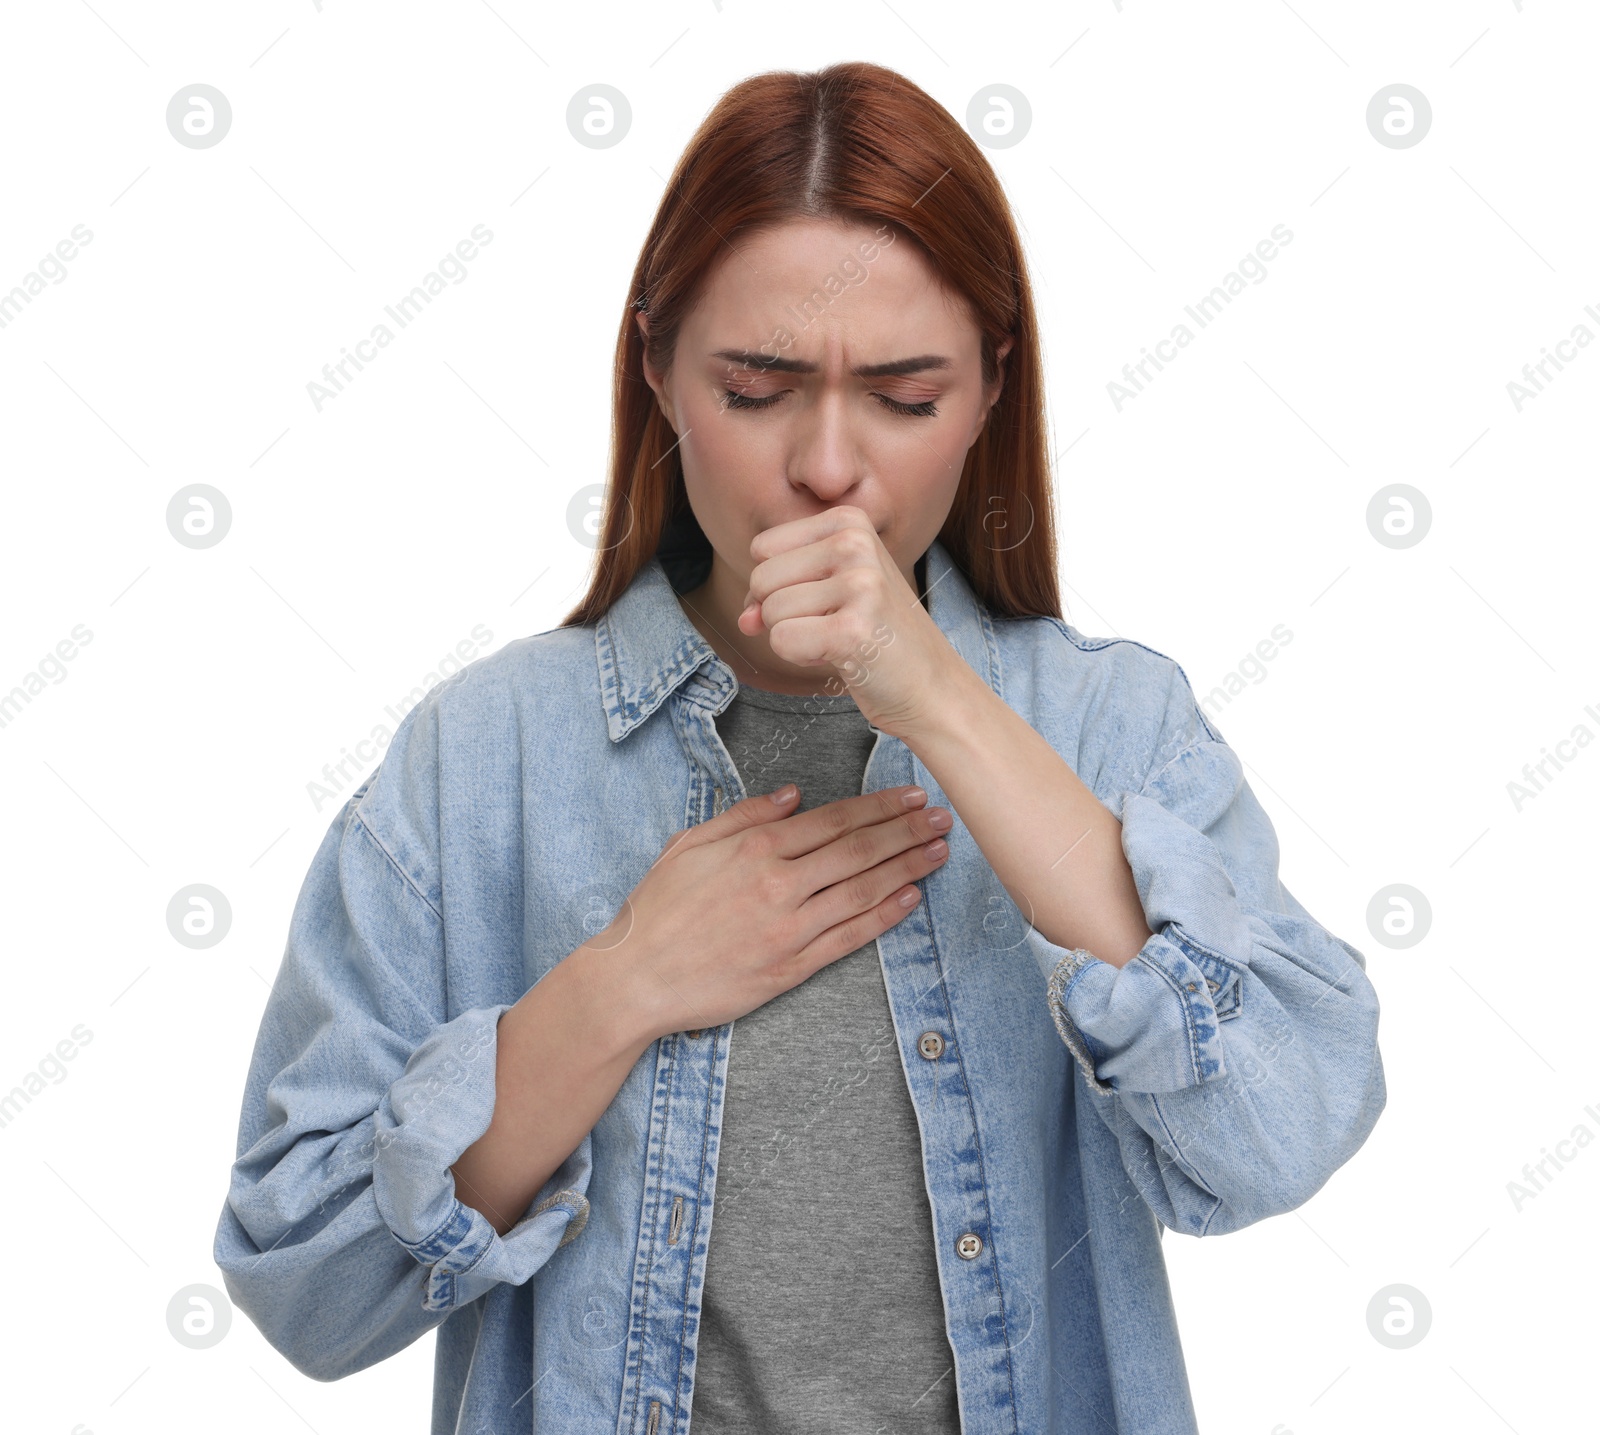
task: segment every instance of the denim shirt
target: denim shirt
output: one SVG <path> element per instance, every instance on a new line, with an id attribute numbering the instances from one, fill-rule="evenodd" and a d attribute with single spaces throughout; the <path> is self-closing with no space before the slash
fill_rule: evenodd
<path id="1" fill-rule="evenodd" d="M 720 1116 L 732 1025 L 663 1035 L 644 1052 L 605 1112 L 504 1236 L 456 1195 L 449 1167 L 487 1128 L 495 1103 L 497 1018 L 571 951 L 604 928 L 674 833 L 745 795 L 713 721 L 736 691 L 736 677 L 686 618 L 658 555 L 599 621 L 518 639 L 440 683 L 404 717 L 377 771 L 346 801 L 312 859 L 247 1072 L 237 1150 L 213 1251 L 231 1297 L 297 1370 L 326 1382 L 370 1366 L 437 1329 L 432 1432 L 684 1435 L 690 1429 L 698 1315 L 715 1194 Z M 964 1435 L 1195 1432 L 1196 1425 L 1159 1237 L 1221 1235 L 1300 1206 L 1364 1143 L 1387 1099 L 1376 1034 L 1379 1005 L 1360 952 L 1319 925 L 1280 882 L 1274 828 L 1175 661 L 1132 640 L 1090 639 L 1055 617 L 1002 618 L 985 609 L 940 543 L 926 554 L 929 614 L 964 661 L 1049 742 L 1122 825 L 1122 841 L 1152 937 L 1123 968 L 1051 943 L 1024 920 L 936 781 L 901 739 L 877 732 L 862 790 L 917 783 L 955 816 L 947 862 L 921 882 L 925 900 L 877 939 L 901 1064 L 918 1123 Z"/>

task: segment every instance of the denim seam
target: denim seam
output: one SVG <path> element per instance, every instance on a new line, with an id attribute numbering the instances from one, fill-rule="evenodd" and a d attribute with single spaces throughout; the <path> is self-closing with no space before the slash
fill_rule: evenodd
<path id="1" fill-rule="evenodd" d="M 1176 930 L 1178 934 L 1176 940 L 1180 946 L 1190 946 L 1221 963 L 1237 975 L 1242 975 L 1245 968 L 1234 960 L 1192 935 L 1179 919 L 1169 919 L 1168 925 Z"/>
<path id="2" fill-rule="evenodd" d="M 678 1360 L 673 1383 L 672 1422 L 674 1426 L 678 1423 L 687 1349 L 689 1344 L 688 1330 L 689 1310 L 688 1288 L 693 1279 L 695 1264 L 693 1253 L 706 1206 L 704 1193 L 711 1129 L 711 1109 L 716 1098 L 714 1073 L 722 1043 L 731 1039 L 727 1031 L 718 1031 L 710 1046 L 709 1058 L 713 1067 L 713 1079 L 707 1083 L 705 1118 L 702 1124 L 700 1166 L 694 1203 L 693 1230 L 688 1248 L 690 1255 L 685 1265 L 681 1338 L 678 1345 Z M 655 1253 L 660 1236 L 660 1220 L 661 1202 L 658 1196 L 655 1209 L 656 1215 L 651 1234 L 652 1271 L 656 1262 Z M 703 805 L 706 799 L 705 786 L 715 782 L 714 775 L 697 762 L 694 766 L 700 776 L 699 793 Z M 701 705 L 702 737 L 716 732 L 715 720 L 705 705 Z M 672 1076 L 675 1080 L 679 1060 L 680 1042 L 673 1040 L 669 1056 Z M 730 756 L 730 765 L 733 769 L 731 781 L 728 785 L 732 790 L 742 791 L 744 786 L 742 777 Z M 644 1362 L 641 1357 L 640 1368 L 641 1383 Z M 692 1378 L 690 1398 L 692 1404 Z M 714 793 L 710 800 L 715 803 Z M 638 1396 L 636 1387 L 636 1410 Z"/>
<path id="3" fill-rule="evenodd" d="M 1223 741 L 1221 737 L 1210 724 L 1194 696 L 1193 687 L 1182 667 L 1175 659 L 1146 644 L 1127 638 L 1115 638 L 1081 642 L 1074 638 L 1064 622 L 1053 614 L 1041 615 L 1055 626 L 1069 643 L 1082 652 L 1096 652 L 1119 643 L 1126 643 L 1150 653 L 1170 664 L 1177 672 L 1189 694 L 1191 704 L 1204 730 L 1213 741 Z"/>
<path id="4" fill-rule="evenodd" d="M 997 636 L 986 607 L 979 600 L 976 613 L 984 643 L 990 674 L 987 685 L 1005 702 L 1004 679 Z"/>
<path id="5" fill-rule="evenodd" d="M 1067 1010 L 1061 979 L 1062 969 L 1079 958 L 1087 959 L 1077 966 L 1067 985 L 1068 989 L 1095 958 L 1084 949 L 1073 949 L 1059 959 L 1047 978 L 1047 998 L 1053 1022 L 1059 1035 L 1073 1057 L 1075 1066 L 1083 1076 L 1090 1090 L 1101 1097 L 1115 1096 L 1114 1084 L 1099 1080 L 1095 1060 L 1086 1036 Z"/>
<path id="6" fill-rule="evenodd" d="M 357 809 L 354 815 L 354 820 L 384 855 L 407 887 L 419 898 L 442 926 L 444 918 L 438 909 L 405 870 L 388 846 L 367 821 L 364 813 Z"/>
<path id="7" fill-rule="evenodd" d="M 558 1245 L 564 1245 L 578 1235 L 587 1223 L 590 1212 L 590 1204 L 586 1195 L 571 1188 L 562 1188 L 541 1201 L 524 1219 L 533 1219 L 553 1209 L 566 1210 L 569 1220 Z"/>
<path id="8" fill-rule="evenodd" d="M 678 1358 L 673 1385 L 672 1423 L 676 1426 L 680 1412 L 680 1394 L 682 1390 L 687 1349 L 690 1343 L 687 1330 L 689 1315 L 688 1287 L 693 1278 L 694 1264 L 693 1254 L 705 1206 L 703 1195 L 711 1127 L 710 1108 L 715 1098 L 715 1080 L 707 1084 L 707 1107 L 701 1135 L 702 1142 L 700 1170 L 695 1201 L 694 1228 L 688 1248 L 689 1255 L 685 1265 L 682 1323 L 680 1327 L 681 1338 L 678 1343 Z M 715 1064 L 718 1059 L 718 1047 L 724 1037 L 720 1032 L 711 1045 L 710 1060 Z M 659 1237 L 659 1216 L 652 1237 L 652 1245 Z M 674 1067 L 679 1059 L 674 1041 Z M 690 1397 L 692 1404 L 692 1378 Z M 720 1159 L 720 1138 L 719 1134 L 719 1163 Z"/>
<path id="9" fill-rule="evenodd" d="M 470 1264 L 456 1274 L 461 1277 L 465 1277 L 473 1272 L 483 1263 L 494 1249 L 497 1243 L 503 1244 L 502 1239 L 498 1234 L 494 1232 L 491 1225 L 489 1232 L 489 1238 L 485 1241 L 481 1252 Z"/>
<path id="10" fill-rule="evenodd" d="M 1076 986 L 1095 962 L 1102 961 L 1089 953 L 1089 960 L 1079 963 L 1062 989 L 1060 996 L 1060 1004 L 1065 1009 Z M 1086 1032 L 1073 1021 L 1073 1027 L 1096 1067 L 1104 1057 L 1104 1052 L 1097 1049 L 1100 1045 Z"/>
<path id="11" fill-rule="evenodd" d="M 1017 1396 L 1015 1375 L 1010 1343 L 1003 1282 L 993 1244 L 993 1216 L 980 1123 L 972 1099 L 972 1089 L 964 1063 L 963 1043 L 955 1026 L 954 1008 L 951 1002 L 931 903 L 926 903 L 926 919 L 928 931 L 928 945 L 937 967 L 942 1004 L 954 1038 L 954 1053 L 966 1098 L 967 1111 L 973 1133 L 978 1165 L 978 1183 L 983 1196 L 984 1211 L 985 1249 L 988 1253 L 988 1265 L 1000 1303 L 1001 1335 L 1006 1356 L 1008 1388 L 1014 1427 Z M 902 1066 L 905 1060 L 904 1052 L 900 1052 Z"/>
<path id="12" fill-rule="evenodd" d="M 670 1123 L 664 1119 L 656 1156 L 656 1171 L 652 1181 L 648 1169 L 651 1158 L 651 1138 L 655 1130 L 657 1104 L 662 1103 L 670 1116 L 678 1056 L 677 1044 L 658 1037 L 652 1045 L 656 1048 L 656 1073 L 651 1085 L 650 1119 L 646 1135 L 646 1169 L 644 1185 L 644 1209 L 649 1211 L 649 1239 L 642 1288 L 636 1298 L 641 1313 L 635 1317 L 634 1300 L 630 1299 L 628 1342 L 633 1343 L 636 1319 L 640 1330 L 639 1339 L 640 1350 L 632 1381 L 632 1408 L 636 1413 L 642 1396 L 643 1373 L 647 1363 L 647 1329 L 656 1267 L 663 1188 L 668 1163 L 666 1156 Z M 704 1169 L 704 1145 L 709 1137 L 709 1119 L 702 1132 L 702 1174 Z M 628 1379 L 624 1366 L 624 1400 L 627 1395 Z M 696 789 L 691 782 L 690 795 L 692 801 Z M 660 1094 L 664 1078 L 666 1088 L 665 1095 Z M 634 1261 L 637 1268 L 638 1252 L 636 1246 Z M 697 1202 L 697 1220 L 702 1203 Z M 641 1210 L 641 1224 L 647 1218 Z"/>
<path id="13" fill-rule="evenodd" d="M 704 664 L 707 658 L 716 656 L 698 633 L 690 634 L 672 655 L 662 672 L 646 686 L 635 689 L 624 675 L 621 650 L 613 636 L 610 618 L 606 613 L 596 623 L 595 640 L 601 692 L 604 700 L 608 686 L 613 689 L 616 705 L 604 704 L 608 720 L 614 717 L 623 727 L 623 738 L 657 710 L 686 678 Z"/>
<path id="14" fill-rule="evenodd" d="M 1199 1085 L 1202 1080 L 1198 1063 L 1198 1037 L 1196 1025 L 1190 1007 L 1189 996 L 1177 979 L 1158 963 L 1150 961 L 1140 952 L 1132 960 L 1143 960 L 1148 967 L 1159 974 L 1179 1000 L 1183 1015 L 1184 1029 L 1190 1053 L 1192 1085 Z"/>
<path id="15" fill-rule="evenodd" d="M 429 1290 L 428 1307 L 435 1310 L 450 1310 L 455 1308 L 457 1295 L 456 1278 L 454 1274 L 430 1268 L 428 1283 Z M 432 1288 L 436 1282 L 444 1288 L 439 1296 L 434 1296 Z"/>
<path id="16" fill-rule="evenodd" d="M 1221 985 L 1233 984 L 1232 1004 L 1225 1013 L 1216 1008 L 1216 992 L 1212 993 L 1213 1009 L 1219 1022 L 1237 1018 L 1243 1011 L 1243 977 L 1246 969 L 1233 960 L 1192 936 L 1177 919 L 1173 919 L 1166 925 L 1170 928 L 1169 938 L 1181 948 L 1192 948 L 1200 954 L 1209 957 L 1228 970 L 1233 975 Z"/>
<path id="17" fill-rule="evenodd" d="M 466 1209 L 457 1198 L 455 1204 L 449 1215 L 426 1237 L 416 1242 L 401 1241 L 414 1254 L 428 1250 L 457 1219 L 458 1211 Z M 428 1261 L 430 1265 L 443 1258 L 460 1244 L 459 1240 Z M 470 1216 L 466 1227 L 470 1232 Z M 466 1239 L 464 1233 L 461 1239 Z"/>
<path id="18" fill-rule="evenodd" d="M 1182 1149 L 1163 1110 L 1156 1095 L 1150 1093 L 1151 1109 L 1170 1142 L 1174 1161 L 1194 1183 L 1212 1197 L 1214 1204 L 1201 1226 L 1198 1235 L 1204 1237 L 1223 1204 L 1222 1199 L 1212 1192 L 1199 1173 L 1181 1154 Z"/>
<path id="19" fill-rule="evenodd" d="M 1208 737 L 1199 739 L 1187 745 L 1159 767 L 1150 771 L 1145 777 L 1136 795 L 1147 796 L 1149 788 L 1165 771 L 1200 747 L 1209 744 L 1228 746 L 1220 738 Z M 1157 803 L 1172 815 L 1164 804 Z M 1158 800 L 1150 797 L 1151 802 Z"/>

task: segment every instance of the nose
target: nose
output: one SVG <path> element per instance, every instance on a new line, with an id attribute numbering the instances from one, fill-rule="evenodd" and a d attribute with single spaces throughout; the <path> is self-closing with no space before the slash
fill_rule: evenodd
<path id="1" fill-rule="evenodd" d="M 793 431 L 793 448 L 788 458 L 787 472 L 791 485 L 810 491 L 822 504 L 831 506 L 847 499 L 856 490 L 864 475 L 863 457 L 848 416 L 849 400 L 835 388 L 828 386 L 809 409 L 803 422 Z"/>

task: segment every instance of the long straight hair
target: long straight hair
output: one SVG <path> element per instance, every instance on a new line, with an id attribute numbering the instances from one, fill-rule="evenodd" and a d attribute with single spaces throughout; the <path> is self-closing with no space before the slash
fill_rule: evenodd
<path id="1" fill-rule="evenodd" d="M 809 72 L 774 71 L 746 79 L 722 95 L 684 150 L 665 191 L 634 271 L 616 344 L 610 464 L 596 562 L 587 591 L 562 626 L 595 622 L 664 545 L 709 554 L 711 547 L 688 505 L 677 440 L 643 374 L 643 360 L 669 372 L 680 327 L 713 267 L 754 231 L 795 219 L 825 219 L 872 228 L 887 224 L 913 239 L 947 290 L 964 297 L 982 336 L 982 376 L 987 385 L 997 377 L 996 347 L 1012 337 L 1001 394 L 967 455 L 955 497 L 938 537 L 981 601 L 998 616 L 1061 615 L 1040 354 L 1033 299 L 1016 227 L 999 180 L 972 138 L 935 99 L 894 70 L 856 61 Z M 649 313 L 649 340 L 639 333 L 636 310 Z"/>

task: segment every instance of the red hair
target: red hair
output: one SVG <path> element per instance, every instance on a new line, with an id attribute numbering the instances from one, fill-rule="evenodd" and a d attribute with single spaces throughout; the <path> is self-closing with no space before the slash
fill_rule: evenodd
<path id="1" fill-rule="evenodd" d="M 913 239 L 946 288 L 963 297 L 982 337 L 982 379 L 994 382 L 997 346 L 1012 338 L 1000 397 L 968 453 L 954 501 L 938 537 L 981 601 L 999 616 L 1060 615 L 1054 525 L 1037 324 L 1019 238 L 1001 184 L 980 149 L 955 119 L 926 92 L 890 68 L 854 61 L 807 73 L 775 71 L 748 78 L 726 92 L 703 121 L 677 163 L 639 256 L 617 338 L 610 469 L 595 568 L 586 593 L 562 626 L 597 621 L 661 547 L 711 552 L 687 501 L 676 438 L 642 372 L 646 346 L 653 368 L 669 371 L 680 327 L 710 272 L 742 235 L 794 219 L 825 219 L 872 228 L 886 224 Z M 648 341 L 636 325 L 636 306 L 649 313 Z"/>

